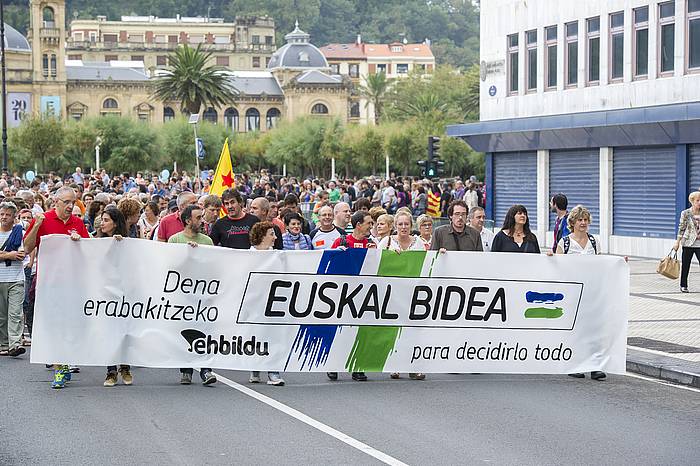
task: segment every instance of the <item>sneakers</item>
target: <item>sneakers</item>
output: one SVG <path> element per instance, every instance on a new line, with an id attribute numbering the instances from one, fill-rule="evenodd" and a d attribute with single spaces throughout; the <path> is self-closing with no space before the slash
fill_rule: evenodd
<path id="1" fill-rule="evenodd" d="M 51 388 L 56 389 L 61 389 L 65 387 L 66 379 L 65 375 L 67 374 L 61 369 L 58 369 L 54 371 L 54 376 L 53 380 L 51 384 Z"/>
<path id="2" fill-rule="evenodd" d="M 204 369 L 200 374 L 200 375 L 202 379 L 202 384 L 206 386 L 206 385 L 210 385 L 216 383 L 217 379 L 215 375 L 213 374 L 211 370 L 204 371 Z"/>
<path id="3" fill-rule="evenodd" d="M 180 384 L 184 385 L 188 385 L 192 383 L 192 374 L 188 373 L 181 373 L 181 377 Z"/>
<path id="4" fill-rule="evenodd" d="M 393 372 L 395 373 L 391 373 L 390 376 L 391 379 L 398 379 L 400 378 L 400 374 L 397 372 Z"/>
<path id="5" fill-rule="evenodd" d="M 278 386 L 284 386 L 285 382 L 280 376 L 278 372 L 268 372 L 268 380 L 267 384 L 269 385 Z"/>
<path id="6" fill-rule="evenodd" d="M 423 373 L 409 373 L 409 375 L 410 379 L 415 380 L 424 380 L 425 378 L 425 374 Z"/>
<path id="7" fill-rule="evenodd" d="M 108 387 L 114 387 L 117 383 L 117 372 L 108 372 L 104 381 L 103 386 Z"/>
<path id="8" fill-rule="evenodd" d="M 123 381 L 124 385 L 132 385 L 133 381 L 133 377 L 130 371 L 130 367 L 120 367 L 119 372 Z"/>
<path id="9" fill-rule="evenodd" d="M 591 373 L 591 379 L 596 380 L 602 380 L 606 378 L 606 373 L 605 373 L 601 371 L 594 371 L 592 372 Z"/>
<path id="10" fill-rule="evenodd" d="M 261 381 L 260 376 L 260 372 L 258 371 L 252 371 L 249 378 L 249 383 L 260 383 Z"/>
<path id="11" fill-rule="evenodd" d="M 368 379 L 364 372 L 353 372 L 351 375 L 352 379 L 356 381 L 367 381 Z"/>
<path id="12" fill-rule="evenodd" d="M 26 349 L 21 346 L 17 346 L 19 347 L 15 347 L 8 350 L 8 355 L 12 357 L 16 357 L 21 355 L 25 353 Z"/>
<path id="13" fill-rule="evenodd" d="M 330 380 L 334 381 L 338 380 L 338 373 L 336 372 L 326 372 L 327 376 Z"/>
<path id="14" fill-rule="evenodd" d="M 689 291 L 688 287 L 681 287 L 680 290 L 683 293 L 689 293 Z"/>

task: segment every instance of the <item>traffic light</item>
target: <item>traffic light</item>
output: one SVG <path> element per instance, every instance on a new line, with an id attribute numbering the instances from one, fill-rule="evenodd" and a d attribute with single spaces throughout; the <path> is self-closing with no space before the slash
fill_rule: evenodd
<path id="1" fill-rule="evenodd" d="M 440 151 L 440 137 L 430 136 L 428 138 L 428 159 L 430 160 L 439 158 L 440 156 L 439 149 Z"/>
<path id="2" fill-rule="evenodd" d="M 424 179 L 428 177 L 428 172 L 430 164 L 429 161 L 423 160 L 421 160 L 417 162 L 418 166 L 421 167 L 421 172 L 420 170 L 421 175 Z"/>
<path id="3" fill-rule="evenodd" d="M 428 159 L 425 164 L 425 178 L 432 178 L 439 177 L 444 171 L 444 162 L 439 159 L 440 155 L 440 137 L 430 136 L 428 138 Z"/>

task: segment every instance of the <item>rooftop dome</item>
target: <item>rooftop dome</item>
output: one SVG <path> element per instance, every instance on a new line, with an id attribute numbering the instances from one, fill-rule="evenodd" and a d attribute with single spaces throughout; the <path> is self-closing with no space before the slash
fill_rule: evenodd
<path id="1" fill-rule="evenodd" d="M 5 23 L 5 46 L 6 50 L 15 51 L 31 51 L 29 43 L 25 37 L 15 29 L 11 26 Z"/>
<path id="2" fill-rule="evenodd" d="M 325 57 L 319 49 L 309 42 L 310 35 L 300 29 L 297 20 L 294 30 L 285 36 L 287 43 L 273 54 L 268 65 L 268 69 L 281 68 L 295 68 L 299 69 L 320 68 L 328 68 L 329 66 Z"/>

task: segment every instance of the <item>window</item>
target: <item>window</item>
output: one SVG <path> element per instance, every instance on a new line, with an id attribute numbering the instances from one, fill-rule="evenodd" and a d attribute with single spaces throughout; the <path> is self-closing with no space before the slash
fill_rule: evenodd
<path id="1" fill-rule="evenodd" d="M 209 107 L 204 111 L 203 116 L 203 120 L 211 123 L 215 124 L 217 123 L 218 115 L 215 109 L 211 107 Z"/>
<path id="2" fill-rule="evenodd" d="M 258 35 L 253 35 L 252 38 L 252 44 L 255 45 L 259 45 L 260 43 L 260 36 Z"/>
<path id="3" fill-rule="evenodd" d="M 82 60 L 82 55 L 78 54 L 76 55 L 68 55 L 68 60 Z"/>
<path id="4" fill-rule="evenodd" d="M 597 85 L 599 81 L 600 69 L 600 21 L 599 17 L 586 19 L 587 49 L 587 84 L 592 85 Z"/>
<path id="5" fill-rule="evenodd" d="M 224 115 L 224 127 L 230 129 L 236 133 L 239 129 L 239 114 L 236 108 L 226 108 Z"/>
<path id="6" fill-rule="evenodd" d="M 349 76 L 352 78 L 359 78 L 359 64 L 350 64 L 349 67 Z"/>
<path id="7" fill-rule="evenodd" d="M 350 111 L 350 118 L 360 118 L 360 103 L 358 102 L 354 102 L 351 104 Z"/>
<path id="8" fill-rule="evenodd" d="M 168 61 L 167 56 L 161 55 L 156 57 L 156 65 L 159 66 L 167 66 Z"/>
<path id="9" fill-rule="evenodd" d="M 526 31 L 526 66 L 527 74 L 526 87 L 529 92 L 537 89 L 537 30 Z"/>
<path id="10" fill-rule="evenodd" d="M 557 26 L 553 26 L 545 28 L 545 34 L 546 46 L 545 44 L 546 57 L 545 62 L 547 79 L 546 84 L 546 89 L 554 89 L 557 85 Z"/>
<path id="11" fill-rule="evenodd" d="M 312 114 L 321 115 L 327 115 L 329 112 L 327 106 L 321 103 L 317 103 L 312 107 L 311 112 Z"/>
<path id="12" fill-rule="evenodd" d="M 166 44 L 167 42 L 167 35 L 161 34 L 157 35 L 155 35 L 155 43 L 158 44 Z"/>
<path id="13" fill-rule="evenodd" d="M 55 54 L 51 54 L 50 74 L 52 78 L 57 76 L 57 58 Z"/>
<path id="14" fill-rule="evenodd" d="M 387 70 L 387 65 L 385 64 L 377 64 L 376 67 L 376 73 L 378 74 L 382 74 L 380 73 L 386 74 Z"/>
<path id="15" fill-rule="evenodd" d="M 105 55 L 105 61 L 108 62 L 114 61 L 118 61 L 118 56 L 116 55 Z"/>
<path id="16" fill-rule="evenodd" d="M 260 114 L 258 110 L 254 108 L 251 108 L 246 111 L 246 131 L 250 132 L 255 131 L 260 131 Z"/>
<path id="17" fill-rule="evenodd" d="M 340 74 L 340 73 L 339 69 L 340 65 L 335 63 L 334 64 L 330 64 L 331 73 L 334 74 Z"/>
<path id="18" fill-rule="evenodd" d="M 578 22 L 572 22 L 567 24 L 566 25 L 566 50 L 565 48 L 566 85 L 570 87 L 575 87 L 578 82 Z"/>
<path id="19" fill-rule="evenodd" d="M 45 7 L 42 12 L 43 18 L 43 27 L 46 28 L 55 28 L 55 19 L 54 10 L 50 7 Z"/>
<path id="20" fill-rule="evenodd" d="M 659 65 L 659 74 L 664 75 L 673 74 L 674 68 L 675 32 L 675 5 L 674 1 L 659 4 L 659 53 L 658 59 Z"/>
<path id="21" fill-rule="evenodd" d="M 131 61 L 143 62 L 144 60 L 144 56 L 142 55 L 132 55 L 131 57 Z"/>
<path id="22" fill-rule="evenodd" d="M 194 35 L 189 35 L 188 40 L 189 44 L 203 44 L 205 41 L 205 36 L 201 34 L 192 34 Z"/>
<path id="23" fill-rule="evenodd" d="M 43 77 L 48 77 L 49 73 L 49 55 L 45 53 L 45 54 L 42 55 L 42 73 Z"/>
<path id="24" fill-rule="evenodd" d="M 265 45 L 269 46 L 273 45 L 273 36 L 265 36 Z"/>
<path id="25" fill-rule="evenodd" d="M 642 78 L 646 78 L 648 74 L 648 51 L 649 47 L 648 42 L 648 6 L 634 9 L 634 23 L 633 46 L 634 68 L 634 77 L 637 79 Z"/>
<path id="26" fill-rule="evenodd" d="M 507 40 L 508 54 L 507 62 L 508 74 L 508 92 L 510 95 L 517 94 L 519 81 L 518 80 L 519 71 L 518 38 L 518 34 L 513 34 L 508 36 Z"/>
<path id="27" fill-rule="evenodd" d="M 403 51 L 403 47 L 400 45 L 393 45 L 395 46 L 391 46 L 391 52 L 397 53 L 401 53 Z"/>
<path id="28" fill-rule="evenodd" d="M 700 69 L 700 0 L 688 0 L 687 9 L 688 16 L 687 35 L 687 59 L 686 61 L 688 69 Z"/>
<path id="29" fill-rule="evenodd" d="M 271 57 L 265 57 L 265 67 L 267 68 L 269 67 L 269 63 L 271 59 Z"/>
<path id="30" fill-rule="evenodd" d="M 396 69 L 397 74 L 407 74 L 408 72 L 409 65 L 407 64 L 397 64 Z"/>
<path id="31" fill-rule="evenodd" d="M 280 111 L 276 108 L 272 108 L 267 111 L 266 116 L 266 127 L 268 130 L 276 127 L 281 115 Z"/>
<path id="32" fill-rule="evenodd" d="M 115 99 L 111 98 L 108 98 L 103 101 L 102 108 L 105 109 L 117 109 L 118 107 L 118 103 Z"/>
<path id="33" fill-rule="evenodd" d="M 82 42 L 84 39 L 84 33 L 81 31 L 77 31 L 73 33 L 73 40 L 77 42 Z"/>
<path id="34" fill-rule="evenodd" d="M 610 82 L 618 82 L 622 80 L 624 71 L 623 63 L 624 43 L 624 12 L 609 14 L 610 27 L 609 32 L 610 39 L 609 40 L 610 45 L 609 62 Z"/>
<path id="35" fill-rule="evenodd" d="M 118 40 L 118 35 L 116 34 L 103 34 L 103 42 L 108 46 L 114 47 L 116 44 Z"/>
<path id="36" fill-rule="evenodd" d="M 163 116 L 163 120 L 164 122 L 171 121 L 175 119 L 175 114 L 174 110 L 170 107 L 164 107 Z"/>
<path id="37" fill-rule="evenodd" d="M 217 56 L 216 59 L 216 64 L 217 66 L 221 66 L 228 67 L 229 65 L 229 57 L 227 56 Z"/>
<path id="38" fill-rule="evenodd" d="M 260 63 L 260 57 L 252 57 L 252 67 L 255 68 L 260 68 L 261 64 Z"/>
<path id="39" fill-rule="evenodd" d="M 144 41 L 144 36 L 141 34 L 129 34 L 127 42 L 132 43 L 143 43 Z"/>

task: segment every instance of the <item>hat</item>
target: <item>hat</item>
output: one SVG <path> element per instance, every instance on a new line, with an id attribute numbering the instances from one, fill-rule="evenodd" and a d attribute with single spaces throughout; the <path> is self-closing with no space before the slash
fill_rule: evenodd
<path id="1" fill-rule="evenodd" d="M 177 210 L 178 206 L 177 205 L 177 199 L 173 199 L 168 202 L 168 211 L 170 211 Z"/>

